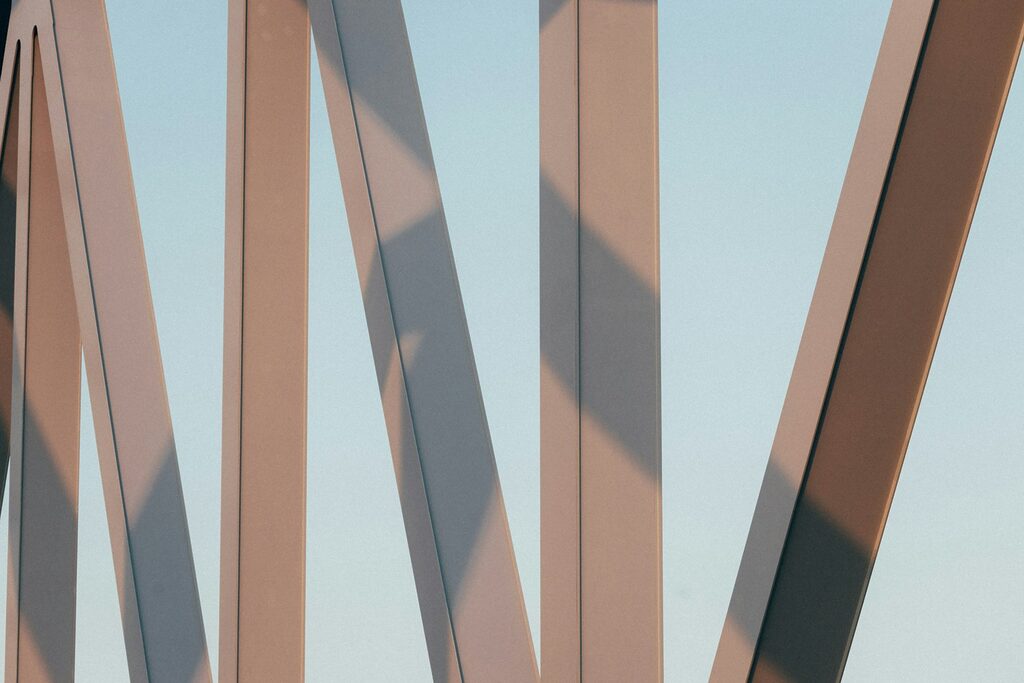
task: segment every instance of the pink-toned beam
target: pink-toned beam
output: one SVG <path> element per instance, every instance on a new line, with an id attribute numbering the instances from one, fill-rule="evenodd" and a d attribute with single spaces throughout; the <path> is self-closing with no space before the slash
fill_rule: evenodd
<path id="1" fill-rule="evenodd" d="M 294 0 L 232 0 L 229 6 L 228 125 L 226 220 L 221 596 L 219 679 L 224 683 L 259 680 L 297 681 L 303 678 L 304 661 L 306 410 L 309 74 L 310 29 L 305 3 Z"/>
<path id="2" fill-rule="evenodd" d="M 837 681 L 841 678 L 894 491 L 1018 56 L 1024 27 L 1024 2 L 1009 0 L 975 3 L 922 0 L 896 0 L 891 11 L 742 561 L 711 677 L 712 681 Z"/>
<path id="3" fill-rule="evenodd" d="M 657 3 L 653 0 L 541 0 L 541 38 L 541 462 L 542 676 L 547 681 L 611 680 L 660 681 L 662 676 L 661 517 L 657 70 Z"/>
<path id="4" fill-rule="evenodd" d="M 16 429 L 11 442 L 8 618 L 7 679 L 23 681 L 61 681 L 74 679 L 81 347 L 64 225 L 61 213 L 52 137 L 38 50 L 30 35 L 24 42 L 25 58 L 20 64 L 20 91 L 30 96 L 20 98 L 19 124 L 8 128 L 8 135 L 18 134 L 18 238 L 14 306 L 15 374 L 14 395 L 17 402 L 12 421 Z"/>
<path id="5" fill-rule="evenodd" d="M 395 469 L 434 679 L 440 681 L 534 681 L 537 677 L 535 658 L 448 234 L 400 1 L 314 0 L 310 4 L 313 27 Z"/>
<path id="6" fill-rule="evenodd" d="M 26 47 L 36 32 L 52 138 L 56 173 L 80 331 L 89 382 L 130 673 L 133 681 L 209 681 L 210 671 L 144 254 L 103 0 L 23 0 L 15 5 L 10 30 Z"/>

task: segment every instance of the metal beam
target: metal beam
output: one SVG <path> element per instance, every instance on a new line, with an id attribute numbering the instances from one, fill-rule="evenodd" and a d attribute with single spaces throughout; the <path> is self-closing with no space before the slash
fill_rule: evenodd
<path id="1" fill-rule="evenodd" d="M 896 0 L 888 22 L 755 513 L 711 677 L 713 681 L 828 681 L 841 677 L 1015 66 L 1024 28 L 1024 3 L 1014 0 L 972 3 L 922 0 Z"/>
<path id="2" fill-rule="evenodd" d="M 150 289 L 103 0 L 52 0 L 52 23 L 37 25 L 72 270 L 114 556 L 130 670 L 134 680 L 210 680 L 211 676 Z"/>
<path id="3" fill-rule="evenodd" d="M 234 0 L 229 4 L 228 127 L 226 213 L 224 392 L 221 563 L 220 680 L 224 683 L 255 680 L 302 680 L 304 668 L 306 413 L 309 84 L 310 30 L 305 2 Z"/>
<path id="4" fill-rule="evenodd" d="M 17 223 L 20 227 L 15 327 L 18 331 L 11 433 L 20 454 L 15 475 L 17 512 L 11 514 L 22 543 L 14 555 L 18 626 L 8 632 L 18 642 L 8 649 L 8 663 L 18 667 L 18 675 L 30 676 L 22 667 L 40 665 L 52 677 L 69 666 L 68 641 L 73 614 L 47 614 L 45 628 L 61 622 L 59 639 L 42 642 L 44 651 L 26 657 L 29 630 L 38 640 L 50 638 L 33 619 L 45 576 L 30 576 L 31 566 L 48 558 L 66 582 L 72 566 L 67 537 L 57 556 L 38 545 L 36 523 L 57 524 L 65 535 L 72 534 L 71 513 L 39 508 L 59 503 L 37 499 L 42 492 L 69 491 L 71 484 L 59 474 L 47 483 L 43 445 L 59 456 L 63 475 L 68 475 L 74 437 L 69 426 L 76 389 L 63 384 L 78 376 L 68 347 L 77 345 L 66 308 L 36 310 L 35 303 L 69 285 L 57 272 L 45 272 L 61 248 L 58 233 L 65 236 L 78 325 L 85 354 L 130 673 L 133 681 L 209 681 L 210 671 L 142 243 L 103 0 L 22 0 L 13 8 L 0 90 L 8 93 L 14 74 L 10 45 L 21 45 L 22 74 L 32 74 L 31 55 L 39 49 L 35 74 L 20 81 L 19 148 L 23 160 L 30 139 L 34 148 L 30 165 L 19 163 Z M 58 395 L 57 381 L 65 392 L 37 415 L 35 401 Z M 40 340 L 51 324 L 68 333 L 62 339 Z M 38 79 L 35 108 L 31 106 L 29 83 Z M 59 367 L 41 367 L 49 356 Z M 40 137 L 49 134 L 52 147 Z M 33 257 L 41 259 L 42 274 Z"/>
<path id="5" fill-rule="evenodd" d="M 33 681 L 68 680 L 74 679 L 81 348 L 63 217 L 61 213 L 53 146 L 38 49 L 26 40 L 25 57 L 20 64 L 20 91 L 30 96 L 20 98 L 19 120 L 26 123 L 7 130 L 19 136 L 18 233 L 14 306 L 15 371 L 14 394 L 17 404 L 12 422 L 17 429 L 11 441 L 7 676 L 9 680 Z"/>
<path id="6" fill-rule="evenodd" d="M 536 663 L 493 453 L 400 1 L 313 0 L 309 6 L 390 442 L 434 680 L 537 680 Z"/>
<path id="7" fill-rule="evenodd" d="M 542 673 L 545 681 L 591 680 L 660 681 L 662 676 L 661 517 L 657 70 L 657 3 L 653 0 L 541 0 L 541 100 L 541 459 Z"/>

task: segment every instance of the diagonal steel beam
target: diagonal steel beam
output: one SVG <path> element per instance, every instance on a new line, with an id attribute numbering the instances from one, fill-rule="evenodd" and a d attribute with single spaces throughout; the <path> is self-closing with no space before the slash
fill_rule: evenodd
<path id="1" fill-rule="evenodd" d="M 72 288 L 90 388 L 130 675 L 133 681 L 209 681 L 210 671 L 137 211 L 103 0 L 20 0 L 12 10 L 0 91 L 7 93 L 15 76 L 11 46 L 20 44 L 19 149 L 23 160 L 31 142 L 31 162 L 18 165 L 18 257 L 14 326 L 17 331 L 11 433 L 18 454 L 13 535 L 22 539 L 15 554 L 13 613 L 18 625 L 9 631 L 8 664 L 15 667 L 14 675 L 27 677 L 37 663 L 51 677 L 69 669 L 73 613 L 45 613 L 44 574 L 36 576 L 37 564 L 49 558 L 66 585 L 73 568 L 69 537 L 56 555 L 38 545 L 38 520 L 62 525 L 62 534 L 71 535 L 70 512 L 56 513 L 60 500 L 38 500 L 37 493 L 70 490 L 68 481 L 44 481 L 41 436 L 59 453 L 64 475 L 73 450 L 72 405 L 78 372 L 70 347 L 78 345 L 65 307 L 37 310 L 35 304 L 51 292 Z M 59 268 L 46 272 L 61 247 L 60 234 L 65 238 L 71 279 L 60 282 Z M 49 320 L 65 333 L 38 345 L 37 329 Z M 19 652 L 29 635 L 42 642 L 41 662 Z M 35 399 L 55 396 L 63 389 L 60 400 L 35 415 Z M 48 355 L 59 367 L 39 368 Z M 47 631 L 59 623 L 59 635 Z"/>
<path id="2" fill-rule="evenodd" d="M 896 0 L 891 11 L 742 561 L 711 677 L 713 681 L 828 681 L 841 677 L 1015 66 L 1024 28 L 1024 3 L 1014 0 L 973 3 L 921 0 Z"/>
<path id="3" fill-rule="evenodd" d="M 210 680 L 211 676 L 147 270 L 103 0 L 52 0 L 52 22 L 37 25 L 76 298 L 117 577 L 130 671 L 134 680 Z"/>
<path id="4" fill-rule="evenodd" d="M 234 0 L 229 5 L 229 71 L 226 221 L 221 596 L 219 679 L 224 682 L 259 680 L 302 680 L 304 668 L 306 409 L 309 77 L 310 31 L 305 2 Z"/>
<path id="5" fill-rule="evenodd" d="M 434 679 L 528 681 L 537 679 L 535 659 L 505 511 L 402 10 L 399 0 L 313 0 L 309 6 L 373 351 Z"/>
<path id="6" fill-rule="evenodd" d="M 10 469 L 10 514 L 7 679 L 12 680 L 70 680 L 74 679 L 81 347 L 51 134 L 38 48 L 27 39 L 24 59 L 19 62 L 19 112 L 18 120 L 26 124 L 8 127 L 8 135 L 18 135 L 18 219 L 14 308 L 15 376 Z"/>
<path id="7" fill-rule="evenodd" d="M 540 216 L 541 338 L 541 487 L 542 675 L 549 681 L 610 680 L 659 681 L 662 673 L 660 374 L 657 76 L 657 3 L 653 0 L 542 0 L 540 4 L 541 191 Z"/>

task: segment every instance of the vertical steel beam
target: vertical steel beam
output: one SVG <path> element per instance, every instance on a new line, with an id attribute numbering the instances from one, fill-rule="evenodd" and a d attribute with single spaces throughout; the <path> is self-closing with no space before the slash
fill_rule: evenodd
<path id="1" fill-rule="evenodd" d="M 130 672 L 133 681 L 210 681 L 210 671 L 148 277 L 103 0 L 53 0 L 49 2 L 23 0 L 14 10 L 34 13 L 52 132 L 60 197 L 92 404 Z"/>
<path id="2" fill-rule="evenodd" d="M 81 352 L 76 311 L 49 120 L 38 51 L 27 38 L 25 59 L 21 65 L 20 91 L 31 95 L 21 99 L 18 153 L 23 184 L 19 184 L 19 216 L 15 295 L 15 395 L 19 403 L 14 412 L 15 435 L 11 445 L 7 679 L 22 681 L 62 681 L 74 679 L 79 445 L 79 417 Z"/>
<path id="3" fill-rule="evenodd" d="M 1017 59 L 1024 26 L 1024 4 L 1018 0 L 971 3 L 919 0 L 896 0 L 889 19 L 761 491 L 711 677 L 713 681 L 828 681 L 841 677 Z"/>
<path id="4" fill-rule="evenodd" d="M 537 679 L 536 663 L 439 190 L 400 1 L 315 0 L 309 5 L 377 372 L 434 679 L 528 681 Z"/>
<path id="5" fill-rule="evenodd" d="M 580 681 L 582 660 L 581 622 L 581 543 L 579 323 L 580 284 L 579 159 L 579 0 L 540 0 L 540 301 L 541 603 L 541 673 L 544 681 Z"/>
<path id="6" fill-rule="evenodd" d="M 624 3 L 611 0 L 541 0 L 541 338 L 542 672 L 545 680 L 661 680 L 662 673 L 660 384 L 657 73 L 657 3 L 651 0 Z"/>
<path id="7" fill-rule="evenodd" d="M 294 0 L 232 0 L 229 6 L 229 76 L 225 285 L 224 407 L 223 438 L 220 679 L 223 683 L 256 680 L 302 680 L 304 667 L 305 526 L 309 78 L 310 27 L 305 3 Z"/>

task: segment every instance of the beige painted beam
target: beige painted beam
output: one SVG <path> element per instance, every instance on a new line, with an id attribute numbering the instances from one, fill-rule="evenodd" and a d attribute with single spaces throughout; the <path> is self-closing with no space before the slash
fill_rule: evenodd
<path id="1" fill-rule="evenodd" d="M 541 0 L 541 14 L 541 450 L 542 676 L 549 681 L 609 680 L 660 681 L 662 676 L 662 603 L 659 241 L 658 198 L 657 5 L 653 0 Z"/>
<path id="2" fill-rule="evenodd" d="M 18 164 L 19 270 L 15 273 L 13 315 L 15 336 L 11 436 L 16 448 L 14 534 L 22 539 L 14 555 L 12 619 L 7 661 L 19 678 L 60 679 L 73 665 L 70 639 L 73 620 L 68 593 L 74 569 L 72 510 L 60 511 L 59 500 L 40 500 L 39 493 L 71 495 L 76 445 L 78 356 L 67 307 L 45 305 L 60 290 L 66 306 L 69 283 L 86 363 L 130 674 L 133 681 L 210 681 L 210 670 L 130 167 L 103 0 L 20 0 L 12 9 L 0 91 L 9 94 L 14 74 L 12 45 L 20 44 L 19 151 L 23 162 L 31 142 L 31 162 Z M 63 586 L 48 597 L 35 566 L 47 560 Z M 70 280 L 46 268 L 62 249 L 60 235 L 65 239 Z M 46 549 L 38 524 L 62 533 L 64 541 Z M 48 599 L 58 600 L 66 611 L 43 614 L 40 610 Z M 67 335 L 40 340 L 54 320 Z M 56 463 L 58 471 L 49 478 L 44 465 Z M 40 458 L 45 446 L 57 459 Z M 39 413 L 36 398 L 49 402 Z"/>
<path id="3" fill-rule="evenodd" d="M 220 657 L 219 679 L 224 683 L 261 680 L 297 681 L 303 678 L 305 610 L 306 414 L 309 78 L 310 30 L 305 3 L 292 0 L 232 0 L 229 6 L 228 131 L 225 245 L 225 300 Z"/>

